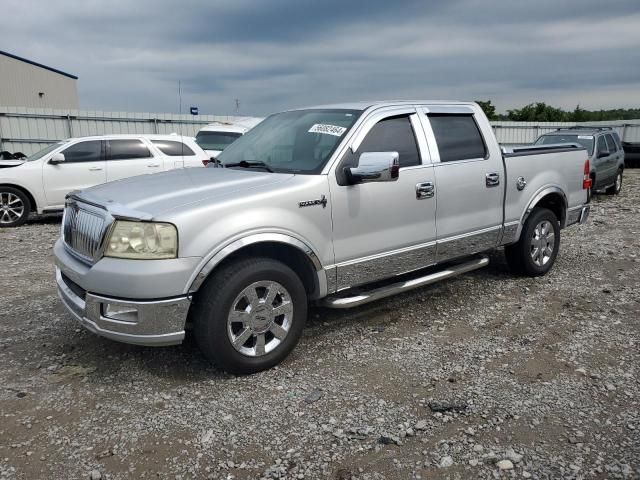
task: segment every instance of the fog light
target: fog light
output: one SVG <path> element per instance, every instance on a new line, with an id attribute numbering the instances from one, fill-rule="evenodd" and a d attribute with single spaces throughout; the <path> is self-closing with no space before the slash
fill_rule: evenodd
<path id="1" fill-rule="evenodd" d="M 126 305 L 117 304 L 103 303 L 103 316 L 108 319 L 125 322 L 132 323 L 137 323 L 138 317 L 138 310 L 132 306 Z"/>

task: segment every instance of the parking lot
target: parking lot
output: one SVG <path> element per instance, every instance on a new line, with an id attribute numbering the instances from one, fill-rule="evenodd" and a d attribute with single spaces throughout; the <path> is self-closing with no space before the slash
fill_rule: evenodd
<path id="1" fill-rule="evenodd" d="M 621 196 L 595 196 L 589 223 L 563 231 L 559 258 L 551 274 L 541 278 L 513 278 L 508 272 L 500 250 L 492 254 L 489 268 L 348 312 L 314 308 L 300 344 L 280 367 L 253 376 L 233 377 L 211 368 L 190 339 L 181 346 L 158 349 L 129 346 L 102 339 L 79 328 L 62 308 L 54 289 L 52 247 L 59 233 L 59 217 L 37 219 L 20 228 L 0 230 L 0 368 L 0 479 L 9 478 L 331 478 L 335 479 L 484 478 L 639 478 L 640 467 L 640 170 L 626 172 Z"/>

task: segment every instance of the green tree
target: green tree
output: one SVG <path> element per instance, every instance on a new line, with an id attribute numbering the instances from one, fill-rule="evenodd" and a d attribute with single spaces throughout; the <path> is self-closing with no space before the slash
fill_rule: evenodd
<path id="1" fill-rule="evenodd" d="M 562 109 L 553 107 L 543 102 L 537 102 L 525 106 L 520 109 L 507 110 L 507 115 L 508 119 L 514 121 L 524 121 L 555 122 L 569 121 L 569 114 Z"/>
<path id="2" fill-rule="evenodd" d="M 482 109 L 485 114 L 489 119 L 490 120 L 495 120 L 497 119 L 496 110 L 495 106 L 493 105 L 491 100 L 481 101 L 483 100 L 476 100 L 476 102 Z"/>

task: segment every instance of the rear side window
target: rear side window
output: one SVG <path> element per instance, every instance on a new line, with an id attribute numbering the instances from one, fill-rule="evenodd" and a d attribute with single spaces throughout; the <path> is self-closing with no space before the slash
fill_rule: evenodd
<path id="1" fill-rule="evenodd" d="M 611 134 L 606 134 L 605 136 L 608 149 L 610 153 L 613 153 L 617 151 L 617 147 L 616 143 L 613 138 Z"/>
<path id="2" fill-rule="evenodd" d="M 433 113 L 428 115 L 436 140 L 440 156 L 440 162 L 446 162 L 473 159 L 478 159 L 485 158 L 487 152 L 486 147 L 479 129 L 472 115 L 458 114 L 441 114 Z"/>
<path id="3" fill-rule="evenodd" d="M 170 156 L 192 156 L 196 154 L 188 146 L 181 142 L 175 141 L 152 140 L 153 145 L 154 145 L 164 154 Z"/>
<path id="4" fill-rule="evenodd" d="M 118 139 L 116 140 L 109 140 L 109 159 L 112 160 L 134 159 L 141 158 L 147 158 L 152 156 L 147 146 L 142 141 L 135 139 Z"/>
<path id="5" fill-rule="evenodd" d="M 99 161 L 103 160 L 102 151 L 102 141 L 99 140 L 95 141 L 90 141 L 80 142 L 73 145 L 61 152 L 64 154 L 66 162 L 84 162 Z"/>
<path id="6" fill-rule="evenodd" d="M 400 167 L 420 165 L 421 162 L 411 122 L 408 116 L 400 116 L 382 120 L 375 125 L 369 132 L 362 142 L 358 150 L 358 155 L 364 152 L 398 152 Z"/>

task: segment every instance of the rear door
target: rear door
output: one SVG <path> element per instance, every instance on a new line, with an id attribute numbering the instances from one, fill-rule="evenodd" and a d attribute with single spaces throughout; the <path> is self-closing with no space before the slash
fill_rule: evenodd
<path id="1" fill-rule="evenodd" d="M 433 169 L 421 126 L 415 107 L 395 107 L 371 114 L 358 129 L 351 144 L 355 151 L 348 149 L 329 178 L 330 184 L 337 286 L 341 289 L 377 280 L 430 265 L 435 261 L 435 200 L 430 193 L 418 194 L 417 190 L 421 185 L 429 183 L 433 189 Z M 365 152 L 398 152 L 400 165 L 399 176 L 396 181 L 350 185 L 345 182 L 344 167 L 357 165 L 360 154 Z"/>
<path id="2" fill-rule="evenodd" d="M 612 158 L 611 153 L 604 134 L 602 134 L 597 137 L 596 150 L 596 155 L 594 156 L 596 179 L 596 187 L 601 188 L 607 185 L 610 181 L 613 175 L 611 166 Z"/>
<path id="3" fill-rule="evenodd" d="M 610 179 L 615 180 L 616 175 L 618 170 L 618 166 L 623 158 L 623 151 L 619 147 L 612 134 L 606 134 L 605 137 L 607 145 L 609 152 L 609 169 Z"/>
<path id="4" fill-rule="evenodd" d="M 45 196 L 49 207 L 63 207 L 66 194 L 71 191 L 85 188 L 106 182 L 105 158 L 104 153 L 104 140 L 88 140 L 74 143 L 60 152 L 66 157 L 64 162 L 54 165 L 47 162 L 43 164 L 43 180 Z"/>
<path id="5" fill-rule="evenodd" d="M 456 106 L 448 107 L 438 106 L 423 108 L 425 128 L 430 149 L 434 154 L 437 212 L 436 216 L 437 240 L 437 261 L 441 262 L 453 258 L 486 250 L 497 246 L 502 228 L 504 192 L 504 170 L 501 152 L 492 137 L 492 131 L 485 117 L 478 117 L 470 106 Z"/>
<path id="6" fill-rule="evenodd" d="M 153 154 L 145 142 L 138 138 L 129 138 L 125 139 L 111 139 L 106 141 L 107 145 L 106 165 L 107 175 L 107 181 L 112 181 L 133 176 L 158 172 L 164 170 L 164 162 L 162 157 Z"/>

